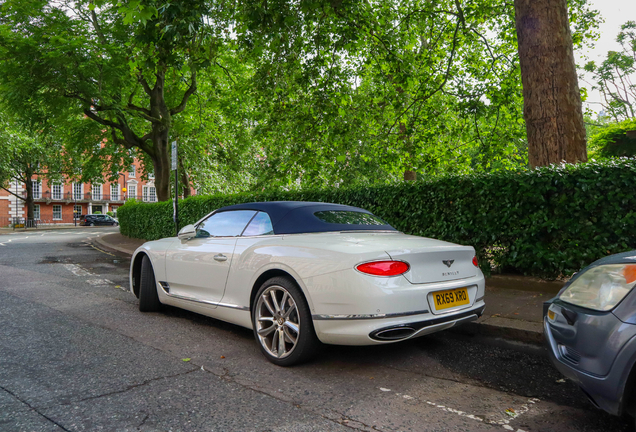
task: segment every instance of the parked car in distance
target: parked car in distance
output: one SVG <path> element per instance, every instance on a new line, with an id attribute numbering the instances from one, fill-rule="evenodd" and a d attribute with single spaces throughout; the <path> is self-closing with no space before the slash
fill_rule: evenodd
<path id="1" fill-rule="evenodd" d="M 399 342 L 449 328 L 478 318 L 484 311 L 484 277 L 478 266 L 474 248 L 432 239 L 403 234 L 369 211 L 345 205 L 305 202 L 266 202 L 235 205 L 221 208 L 207 215 L 193 225 L 182 227 L 178 236 L 145 243 L 133 253 L 130 271 L 130 290 L 138 297 L 140 311 L 157 311 L 162 304 L 172 305 L 252 329 L 262 352 L 269 361 L 282 366 L 289 366 L 311 358 L 320 343 L 346 345 L 375 345 Z"/>
<path id="2" fill-rule="evenodd" d="M 107 215 L 101 214 L 91 214 L 89 215 L 79 215 L 79 221 L 80 225 L 87 226 L 107 225 L 114 226 L 119 226 L 118 220 Z"/>
<path id="3" fill-rule="evenodd" d="M 578 384 L 594 405 L 614 415 L 636 415 L 636 291 L 636 250 L 604 257 L 580 271 L 567 283 L 556 297 L 544 304 L 544 328 L 550 356 L 557 369 L 567 377 Z"/>

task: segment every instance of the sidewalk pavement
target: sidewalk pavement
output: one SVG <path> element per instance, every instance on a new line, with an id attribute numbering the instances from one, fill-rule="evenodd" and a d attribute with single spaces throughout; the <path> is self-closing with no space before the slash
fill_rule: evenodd
<path id="1" fill-rule="evenodd" d="M 458 326 L 455 330 L 459 332 L 501 338 L 526 343 L 541 344 L 543 340 L 543 303 L 556 295 L 564 283 L 556 281 L 544 281 L 536 278 L 520 276 L 495 275 L 486 279 L 486 308 L 483 316 L 476 321 Z M 146 241 L 130 238 L 118 233 L 99 234 L 94 240 L 103 247 L 126 254 L 131 255 L 135 249 Z"/>

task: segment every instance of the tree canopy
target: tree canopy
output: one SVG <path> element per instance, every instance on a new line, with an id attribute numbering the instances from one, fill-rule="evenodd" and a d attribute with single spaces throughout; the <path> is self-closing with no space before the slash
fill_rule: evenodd
<path id="1" fill-rule="evenodd" d="M 181 181 L 206 192 L 384 183 L 451 172 L 492 171 L 526 167 L 528 159 L 514 9 L 513 3 L 496 0 L 463 1 L 459 0 L 300 0 L 238 0 L 234 2 L 193 0 L 173 4 L 154 0 L 88 0 L 51 2 L 44 0 L 6 0 L 0 7 L 0 97 L 11 109 L 29 118 L 45 105 L 50 121 L 57 123 L 69 156 L 82 178 L 116 175 L 136 156 L 145 164 L 147 172 L 154 171 L 159 200 L 170 197 L 168 143 L 176 138 L 180 144 Z M 572 0 L 569 8 L 574 45 L 582 45 L 594 35 L 596 13 L 588 9 L 585 0 Z"/>

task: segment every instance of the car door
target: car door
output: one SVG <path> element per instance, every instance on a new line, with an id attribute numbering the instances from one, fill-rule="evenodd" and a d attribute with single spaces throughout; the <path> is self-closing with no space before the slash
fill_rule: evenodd
<path id="1" fill-rule="evenodd" d="M 215 306 L 222 299 L 237 239 L 257 212 L 250 210 L 235 210 L 213 214 L 197 225 L 197 236 L 191 239 L 178 241 L 166 252 L 166 276 L 169 287 L 169 294 Z"/>

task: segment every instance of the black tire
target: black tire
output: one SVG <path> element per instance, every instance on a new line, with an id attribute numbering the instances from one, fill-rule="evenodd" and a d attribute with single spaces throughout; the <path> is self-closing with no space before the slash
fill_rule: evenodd
<path id="1" fill-rule="evenodd" d="M 255 338 L 264 356 L 271 362 L 280 366 L 290 366 L 302 363 L 312 358 L 315 354 L 320 344 L 315 332 L 311 315 L 306 299 L 297 284 L 289 277 L 275 277 L 266 281 L 259 289 L 252 305 L 252 321 Z M 275 303 L 279 306 L 269 309 L 265 303 L 267 297 L 270 306 L 275 306 L 272 302 L 272 295 L 279 300 Z M 260 336 L 258 331 L 267 332 L 267 335 Z M 283 344 L 278 343 L 281 334 Z M 271 309 L 275 309 L 276 313 L 270 314 Z M 259 316 L 265 320 L 259 321 Z M 295 325 L 297 331 L 292 330 Z M 280 309 L 281 314 L 277 315 Z M 286 292 L 288 297 L 284 297 Z M 293 301 L 289 301 L 289 296 Z M 267 325 L 268 321 L 272 325 Z M 276 351 L 278 355 L 272 353 Z"/>
<path id="2" fill-rule="evenodd" d="M 88 225 L 92 227 L 96 225 L 92 222 Z"/>
<path id="3" fill-rule="evenodd" d="M 144 255 L 142 261 L 140 276 L 139 305 L 139 310 L 142 312 L 155 312 L 161 310 L 161 302 L 159 301 L 154 273 L 151 262 L 147 255 Z"/>

